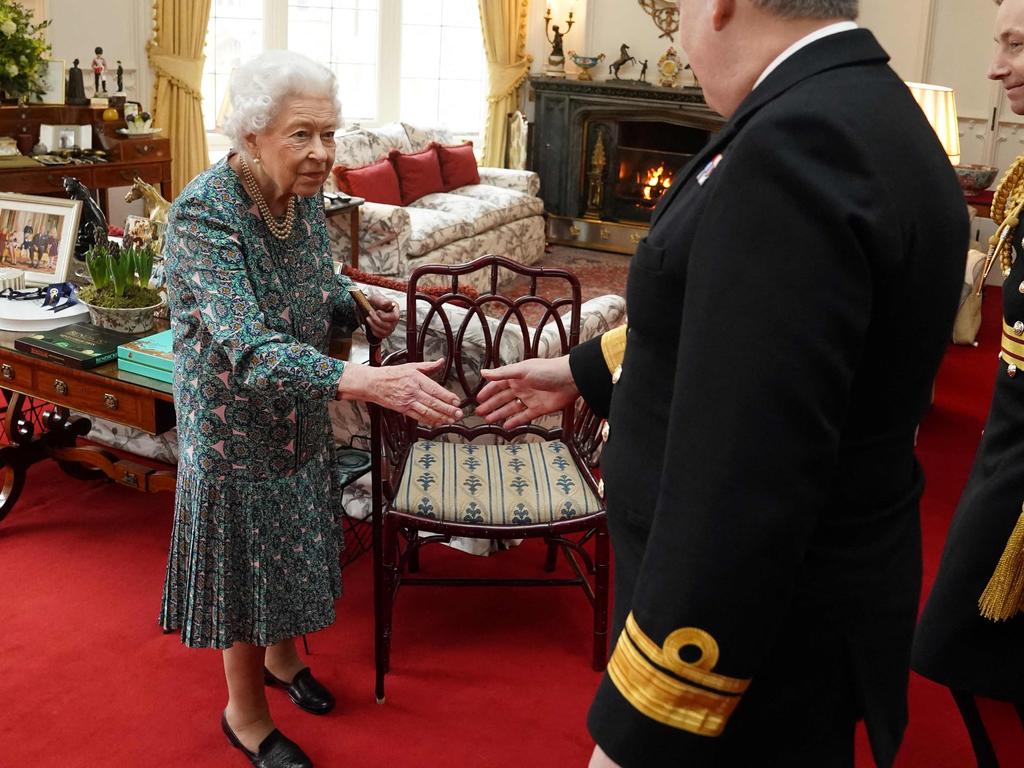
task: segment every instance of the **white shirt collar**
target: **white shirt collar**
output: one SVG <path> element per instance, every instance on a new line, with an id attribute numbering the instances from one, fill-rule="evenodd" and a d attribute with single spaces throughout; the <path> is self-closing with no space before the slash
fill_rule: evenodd
<path id="1" fill-rule="evenodd" d="M 795 42 L 775 58 L 762 73 L 755 83 L 754 88 L 761 84 L 779 65 L 798 51 L 816 41 L 831 35 L 856 29 L 858 25 L 852 21 L 841 21 L 818 29 Z"/>

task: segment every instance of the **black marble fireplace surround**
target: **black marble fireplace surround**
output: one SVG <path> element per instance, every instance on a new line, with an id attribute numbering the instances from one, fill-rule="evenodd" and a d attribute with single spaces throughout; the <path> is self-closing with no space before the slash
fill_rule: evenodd
<path id="1" fill-rule="evenodd" d="M 541 176 L 541 195 L 549 216 L 550 241 L 631 254 L 640 238 L 645 234 L 652 209 L 672 176 L 723 125 L 723 119 L 706 106 L 700 88 L 669 89 L 626 81 L 589 82 L 533 76 L 529 81 L 536 100 L 529 166 Z"/>

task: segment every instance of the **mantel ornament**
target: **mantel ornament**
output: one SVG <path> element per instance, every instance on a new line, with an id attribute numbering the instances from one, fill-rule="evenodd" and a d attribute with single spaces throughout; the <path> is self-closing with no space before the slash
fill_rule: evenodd
<path id="1" fill-rule="evenodd" d="M 666 37 L 670 40 L 674 40 L 673 35 L 679 30 L 679 18 L 678 3 L 674 0 L 637 0 L 644 11 L 650 15 L 656 25 L 662 33 L 659 37 Z"/>

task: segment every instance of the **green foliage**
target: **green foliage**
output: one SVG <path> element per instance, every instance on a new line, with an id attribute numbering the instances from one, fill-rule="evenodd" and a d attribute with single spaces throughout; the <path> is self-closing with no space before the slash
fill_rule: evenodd
<path id="1" fill-rule="evenodd" d="M 150 246 L 122 248 L 113 243 L 91 248 L 86 255 L 86 262 L 93 285 L 79 290 L 79 295 L 86 303 L 102 307 L 113 308 L 152 306 L 160 301 L 159 293 L 148 288 L 156 254 Z"/>
<path id="2" fill-rule="evenodd" d="M 35 25 L 31 13 L 19 3 L 12 0 L 0 0 L 0 87 L 7 95 L 26 99 L 32 95 L 39 96 L 45 92 L 43 80 L 46 68 L 43 62 L 50 52 L 50 46 L 46 41 L 43 33 L 50 23 L 49 19 Z"/>

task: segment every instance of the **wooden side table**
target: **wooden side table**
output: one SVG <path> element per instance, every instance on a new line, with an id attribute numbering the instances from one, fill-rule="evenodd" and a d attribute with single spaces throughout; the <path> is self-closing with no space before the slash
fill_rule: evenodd
<path id="1" fill-rule="evenodd" d="M 359 269 L 359 239 L 360 207 L 366 201 L 362 198 L 343 196 L 339 199 L 325 198 L 325 215 L 330 219 L 348 212 L 349 221 L 351 252 L 351 264 L 354 269 Z"/>

